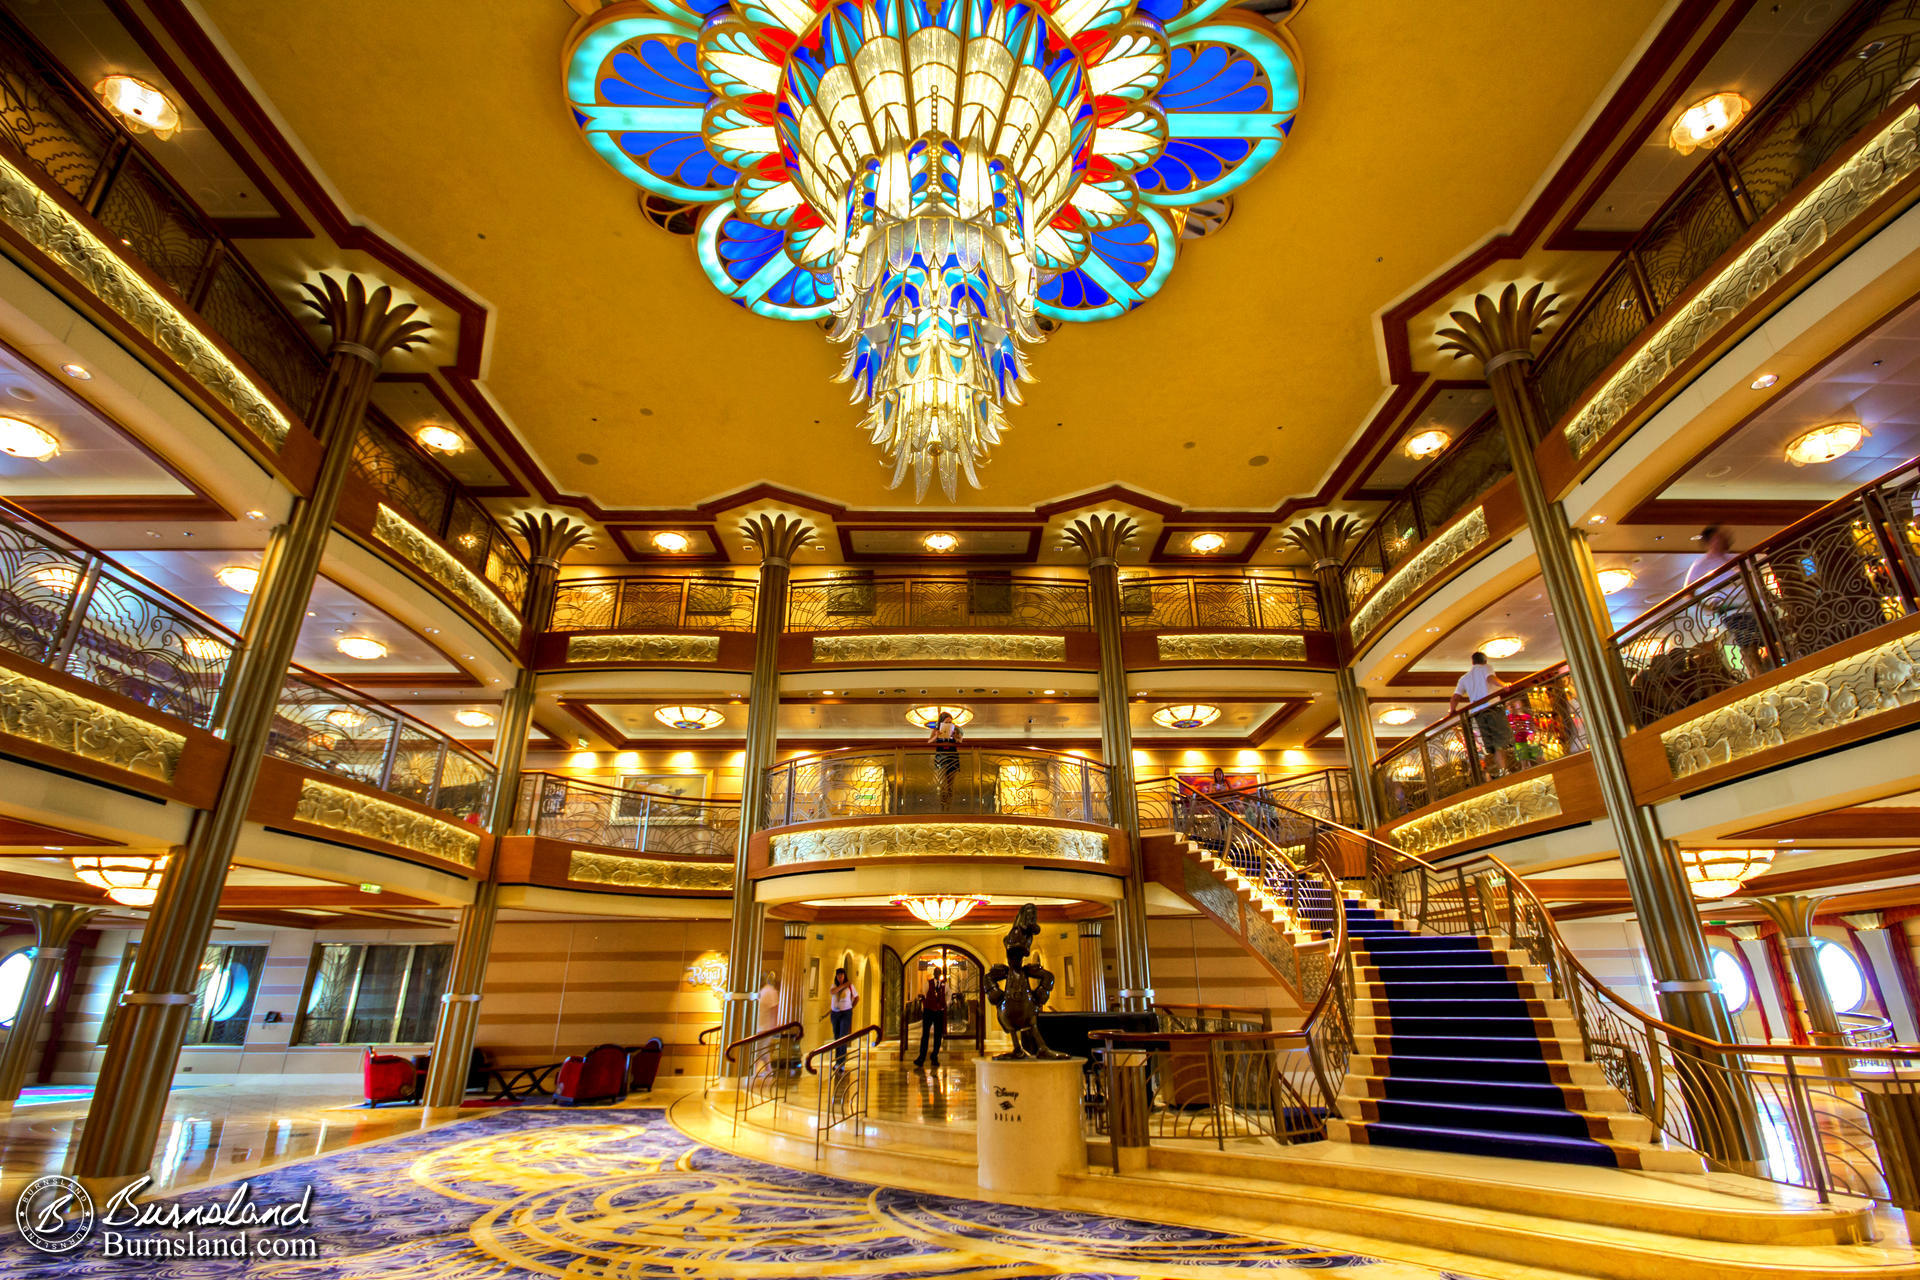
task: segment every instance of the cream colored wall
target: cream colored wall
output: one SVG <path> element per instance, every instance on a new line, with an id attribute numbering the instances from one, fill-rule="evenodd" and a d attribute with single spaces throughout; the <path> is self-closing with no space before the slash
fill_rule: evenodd
<path id="1" fill-rule="evenodd" d="M 1153 917 L 1148 920 L 1149 961 L 1156 1003 L 1173 1005 L 1207 1003 L 1269 1009 L 1274 1014 L 1276 1026 L 1293 1026 L 1305 1012 L 1291 993 L 1232 937 L 1206 917 Z"/>

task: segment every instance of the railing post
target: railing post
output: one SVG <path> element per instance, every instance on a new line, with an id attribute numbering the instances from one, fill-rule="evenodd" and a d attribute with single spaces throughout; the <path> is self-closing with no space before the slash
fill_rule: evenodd
<path id="1" fill-rule="evenodd" d="M 129 135 L 123 132 L 116 134 L 100 166 L 95 172 L 88 188 L 80 202 L 88 214 L 97 217 L 111 187 L 116 180 L 132 148 L 132 141 Z"/>
<path id="2" fill-rule="evenodd" d="M 635 825 L 635 842 L 634 847 L 636 851 L 643 850 L 647 847 L 647 838 L 649 831 L 651 812 L 651 795 L 643 797 L 641 813 L 638 821 Z"/>
<path id="3" fill-rule="evenodd" d="M 1920 613 L 1920 565 L 1916 565 L 1906 538 L 1894 536 L 1896 525 L 1882 493 L 1870 491 L 1862 498 L 1867 520 L 1887 562 L 1890 579 L 1908 615 Z"/>
<path id="4" fill-rule="evenodd" d="M 1738 580 L 1747 593 L 1761 640 L 1767 650 L 1772 667 L 1777 669 L 1793 659 L 1787 653 L 1772 613 L 1774 605 L 1772 596 L 1763 590 L 1764 585 L 1752 559 L 1743 556 L 1737 563 Z M 1761 672 L 1749 672 L 1749 679 L 1756 678 Z"/>
<path id="5" fill-rule="evenodd" d="M 427 801 L 428 807 L 436 807 L 444 777 L 444 773 L 449 749 L 448 742 L 443 738 L 438 744 L 438 749 Z"/>
<path id="6" fill-rule="evenodd" d="M 88 556 L 69 598 L 67 612 L 47 659 L 47 665 L 65 672 L 75 644 L 84 625 L 85 616 L 96 590 L 103 567 L 103 561 L 98 555 Z"/>
<path id="7" fill-rule="evenodd" d="M 398 744 L 406 722 L 396 714 L 390 728 L 380 771 L 379 790 L 384 791 L 389 790 L 398 750 Z"/>

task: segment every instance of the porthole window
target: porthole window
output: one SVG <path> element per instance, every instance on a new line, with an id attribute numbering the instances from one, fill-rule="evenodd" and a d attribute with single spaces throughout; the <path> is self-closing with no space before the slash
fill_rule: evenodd
<path id="1" fill-rule="evenodd" d="M 1846 947 L 1825 939 L 1815 941 L 1817 962 L 1830 1001 L 1836 1012 L 1845 1013 L 1856 1012 L 1866 1002 L 1868 991 L 1866 976 L 1851 951 Z"/>
<path id="2" fill-rule="evenodd" d="M 20 949 L 0 960 L 0 1026 L 10 1026 L 19 1010 L 25 991 L 32 964 L 31 949 Z M 50 984 L 46 1000 L 46 1008 L 53 1005 L 58 993 L 59 983 L 57 975 L 55 981 Z"/>
<path id="3" fill-rule="evenodd" d="M 1714 947 L 1711 951 L 1712 971 L 1730 1013 L 1737 1014 L 1744 1010 L 1751 1000 L 1751 992 L 1744 968 L 1737 957 L 1727 950 Z"/>

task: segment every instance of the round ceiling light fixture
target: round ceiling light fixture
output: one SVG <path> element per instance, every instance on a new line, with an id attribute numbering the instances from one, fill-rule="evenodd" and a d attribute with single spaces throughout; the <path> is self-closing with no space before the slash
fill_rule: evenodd
<path id="1" fill-rule="evenodd" d="M 1597 575 L 1599 585 L 1603 594 L 1610 596 L 1619 592 L 1632 585 L 1636 579 L 1631 570 L 1625 568 L 1615 567 L 1600 570 Z"/>
<path id="2" fill-rule="evenodd" d="M 358 729 L 367 719 L 366 713 L 356 708 L 342 706 L 325 713 L 324 719 L 336 728 L 350 732 Z"/>
<path id="3" fill-rule="evenodd" d="M 250 595 L 257 586 L 259 571 L 255 566 L 231 565 L 218 569 L 215 574 L 216 579 L 224 586 L 238 593 Z"/>
<path id="4" fill-rule="evenodd" d="M 1488 640 L 1480 646 L 1480 651 L 1490 659 L 1501 660 L 1517 655 L 1525 649 L 1525 641 L 1519 636 L 1503 636 Z"/>
<path id="5" fill-rule="evenodd" d="M 686 731 L 706 731 L 717 727 L 725 721 L 724 713 L 710 707 L 690 705 L 675 705 L 658 708 L 654 713 L 656 720 L 670 728 Z"/>
<path id="6" fill-rule="evenodd" d="M 53 434 L 31 423 L 13 417 L 0 417 L 0 452 L 19 458 L 36 461 L 45 461 L 57 456 L 60 450 L 60 442 Z"/>
<path id="7" fill-rule="evenodd" d="M 1391 726 L 1399 726 L 1408 724 L 1415 719 L 1417 714 L 1412 708 L 1402 707 L 1395 707 L 1384 710 L 1378 717 L 1380 723 Z"/>
<path id="8" fill-rule="evenodd" d="M 1857 422 L 1839 422 L 1825 425 L 1802 434 L 1788 443 L 1785 449 L 1785 457 L 1795 467 L 1825 464 L 1858 450 L 1871 433 L 1870 429 Z"/>
<path id="9" fill-rule="evenodd" d="M 1749 100 L 1737 92 L 1724 91 L 1699 100 L 1682 111 L 1670 130 L 1669 145 L 1683 156 L 1701 148 L 1713 149 L 1752 107 Z"/>
<path id="10" fill-rule="evenodd" d="M 1154 723 L 1166 728 L 1188 730 L 1206 727 L 1219 719 L 1221 712 L 1219 707 L 1208 704 L 1191 703 L 1165 706 L 1154 711 L 1151 717 Z"/>
<path id="11" fill-rule="evenodd" d="M 178 131 L 181 121 L 179 108 L 162 90 L 139 78 L 124 74 L 113 74 L 102 79 L 94 86 L 94 90 L 108 110 L 133 131 L 151 131 L 161 140 L 169 139 Z"/>
<path id="12" fill-rule="evenodd" d="M 662 531 L 651 534 L 650 543 L 658 551 L 669 554 L 679 554 L 687 552 L 691 547 L 692 541 L 685 533 L 674 531 Z"/>
<path id="13" fill-rule="evenodd" d="M 77 363 L 69 362 L 59 366 L 61 372 L 70 378 L 79 381 L 86 381 L 91 380 L 93 375 L 86 367 Z"/>
<path id="14" fill-rule="evenodd" d="M 1444 450 L 1451 442 L 1452 436 L 1448 431 L 1435 427 L 1421 431 L 1409 437 L 1403 445 L 1405 453 L 1412 458 L 1424 460 L 1435 456 Z"/>
<path id="15" fill-rule="evenodd" d="M 1191 552 L 1204 555 L 1217 553 L 1227 545 L 1226 536 L 1216 532 L 1206 532 L 1193 535 L 1187 543 Z"/>
<path id="16" fill-rule="evenodd" d="M 977 907 L 987 905 L 989 898 L 977 896 L 930 895 L 892 898 L 892 905 L 904 908 L 919 920 L 938 930 L 945 930 L 968 915 Z"/>
<path id="17" fill-rule="evenodd" d="M 950 714 L 956 726 L 963 727 L 974 720 L 974 713 L 970 708 L 962 705 L 929 704 L 910 707 L 906 713 L 907 722 L 931 731 L 938 724 L 942 711 Z"/>
<path id="18" fill-rule="evenodd" d="M 463 451 L 466 445 L 464 438 L 448 427 L 437 424 L 431 424 L 420 427 L 415 434 L 415 439 L 424 447 L 432 451 L 449 455 L 457 454 Z"/>
<path id="19" fill-rule="evenodd" d="M 1679 850 L 1691 893 L 1699 900 L 1715 900 L 1728 897 L 1739 891 L 1746 881 L 1769 867 L 1776 853 L 1773 847 L 1744 849 Z"/>
<path id="20" fill-rule="evenodd" d="M 948 532 L 934 532 L 926 535 L 922 540 L 923 546 L 929 551 L 940 554 L 950 553 L 959 547 L 959 538 L 955 534 Z"/>
<path id="21" fill-rule="evenodd" d="M 389 650 L 385 644 L 371 637 L 363 636 L 343 636 L 335 642 L 336 649 L 345 656 L 360 661 L 374 661 L 385 657 Z"/>
<path id="22" fill-rule="evenodd" d="M 463 709 L 454 713 L 454 718 L 460 725 L 471 728 L 482 728 L 490 726 L 494 723 L 494 717 L 488 712 L 478 709 Z"/>
<path id="23" fill-rule="evenodd" d="M 149 908 L 156 898 L 161 878 L 170 855 L 149 856 L 124 852 L 114 852 L 73 857 L 69 860 L 78 878 L 83 882 L 105 891 L 111 901 L 132 907 Z"/>

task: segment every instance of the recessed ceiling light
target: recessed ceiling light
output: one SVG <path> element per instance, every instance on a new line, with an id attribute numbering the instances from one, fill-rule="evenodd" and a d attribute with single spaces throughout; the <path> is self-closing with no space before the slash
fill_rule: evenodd
<path id="1" fill-rule="evenodd" d="M 87 368 L 77 363 L 68 362 L 59 366 L 61 372 L 70 378 L 80 381 L 91 380 L 93 375 Z"/>
<path id="2" fill-rule="evenodd" d="M 370 637 L 362 636 L 344 636 L 335 642 L 337 650 L 349 658 L 362 661 L 373 661 L 386 657 L 389 648 L 383 643 Z"/>
<path id="3" fill-rule="evenodd" d="M 265 518 L 264 510 L 254 509 L 245 512 L 245 517 L 251 521 L 259 521 Z"/>
<path id="4" fill-rule="evenodd" d="M 1442 452 L 1450 443 L 1452 438 L 1450 432 L 1440 428 L 1434 427 L 1419 432 L 1409 437 L 1405 442 L 1403 448 L 1408 456 L 1418 459 L 1430 458 Z"/>
<path id="5" fill-rule="evenodd" d="M 1378 718 L 1381 723 L 1394 726 L 1404 725 L 1416 718 L 1416 713 L 1412 708 L 1402 707 L 1394 707 L 1382 711 Z"/>
<path id="6" fill-rule="evenodd" d="M 23 459 L 44 461 L 58 455 L 61 443 L 53 434 L 35 425 L 16 418 L 0 417 L 0 452 Z"/>
<path id="7" fill-rule="evenodd" d="M 1046 696 L 1055 696 L 1057 691 L 1053 689 L 1046 689 L 1041 692 Z"/>
<path id="8" fill-rule="evenodd" d="M 1751 107 L 1749 100 L 1737 92 L 1724 91 L 1699 100 L 1682 111 L 1670 130 L 1669 145 L 1684 156 L 1699 148 L 1715 148 L 1723 138 L 1744 116 Z"/>
<path id="9" fill-rule="evenodd" d="M 242 594 L 251 594 L 256 588 L 259 574 L 257 567 L 241 565 L 229 565 L 216 570 L 215 577 L 221 584 L 229 589 Z"/>
<path id="10" fill-rule="evenodd" d="M 1601 514 L 1596 514 L 1589 517 L 1589 523 L 1597 525 L 1606 523 L 1607 517 Z"/>
<path id="11" fill-rule="evenodd" d="M 684 730 L 704 731 L 717 727 L 724 722 L 725 714 L 711 707 L 688 705 L 659 707 L 654 713 L 656 720 L 669 727 Z"/>
<path id="12" fill-rule="evenodd" d="M 950 714 L 956 726 L 963 726 L 973 721 L 975 715 L 969 707 L 956 704 L 930 704 L 911 707 L 906 712 L 907 722 L 931 730 L 938 724 L 942 711 Z"/>
<path id="13" fill-rule="evenodd" d="M 1785 457 L 1795 467 L 1828 463 L 1857 450 L 1871 434 L 1871 430 L 1858 422 L 1839 422 L 1818 427 L 1797 437 L 1786 446 Z"/>
<path id="14" fill-rule="evenodd" d="M 170 138 L 180 128 L 180 114 L 177 105 L 160 89 L 145 81 L 130 75 L 113 73 L 95 84 L 94 90 L 108 109 L 133 131 L 152 131 L 161 141 Z"/>
<path id="15" fill-rule="evenodd" d="M 1163 727 L 1183 730 L 1201 728 L 1213 723 L 1219 719 L 1221 712 L 1219 707 L 1208 704 L 1191 703 L 1165 706 L 1153 712 L 1151 718 L 1157 724 Z"/>
<path id="16" fill-rule="evenodd" d="M 1630 569 L 1623 568 L 1609 568 L 1598 571 L 1597 577 L 1603 594 L 1612 595 L 1632 585 L 1636 578 Z"/>
<path id="17" fill-rule="evenodd" d="M 689 550 L 692 544 L 691 539 L 684 533 L 673 531 L 654 532 L 650 539 L 651 543 L 656 550 L 671 554 L 683 553 Z"/>
<path id="18" fill-rule="evenodd" d="M 436 424 L 421 426 L 415 433 L 416 440 L 424 447 L 433 451 L 449 455 L 458 453 L 464 450 L 466 442 L 458 433 L 444 426 Z"/>
<path id="19" fill-rule="evenodd" d="M 924 536 L 922 540 L 923 545 L 927 550 L 937 553 L 950 553 L 959 546 L 959 539 L 955 534 L 948 532 L 933 532 Z"/>
<path id="20" fill-rule="evenodd" d="M 1779 381 L 1778 375 L 1770 372 L 1760 374 L 1750 385 L 1750 389 L 1759 390 L 1769 389 Z"/>
<path id="21" fill-rule="evenodd" d="M 1490 659 L 1502 660 L 1516 655 L 1524 650 L 1525 642 L 1521 637 L 1513 636 L 1494 637 L 1480 645 L 1480 651 L 1486 654 Z"/>
<path id="22" fill-rule="evenodd" d="M 477 728 L 487 727 L 494 723 L 494 717 L 488 712 L 477 709 L 463 709 L 456 712 L 454 716 L 456 722 L 466 727 Z"/>
<path id="23" fill-rule="evenodd" d="M 1223 549 L 1227 542 L 1226 536 L 1216 532 L 1206 532 L 1193 535 L 1188 542 L 1189 549 L 1195 554 L 1213 554 Z"/>

